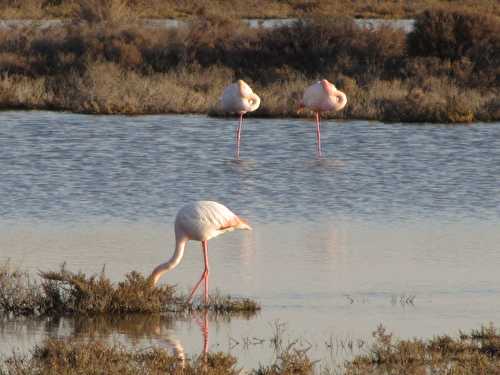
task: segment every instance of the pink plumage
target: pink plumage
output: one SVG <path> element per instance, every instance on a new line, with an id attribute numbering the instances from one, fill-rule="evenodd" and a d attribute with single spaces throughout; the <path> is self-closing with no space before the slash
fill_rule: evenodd
<path id="1" fill-rule="evenodd" d="M 228 231 L 236 229 L 251 229 L 250 226 L 222 204 L 212 201 L 199 201 L 185 205 L 180 209 L 176 217 L 175 224 L 175 228 L 176 234 L 187 236 L 191 240 L 202 241 L 206 241 Z"/>
<path id="2" fill-rule="evenodd" d="M 306 88 L 303 95 L 300 105 L 301 108 L 305 107 L 315 112 L 316 114 L 317 136 L 317 153 L 318 157 L 321 157 L 321 148 L 320 125 L 319 117 L 321 112 L 334 111 L 338 111 L 344 108 L 347 103 L 347 96 L 341 91 L 336 89 L 336 87 L 325 79 L 323 79 Z"/>
<path id="3" fill-rule="evenodd" d="M 209 273 L 208 258 L 208 240 L 226 232 L 238 229 L 252 230 L 249 224 L 235 214 L 222 204 L 212 201 L 197 201 L 184 206 L 178 211 L 175 222 L 175 234 L 176 244 L 174 253 L 170 260 L 157 266 L 153 271 L 150 278 L 154 286 L 157 284 L 162 275 L 174 268 L 179 264 L 183 256 L 186 245 L 189 240 L 201 241 L 204 255 L 205 264 L 205 268 L 200 279 L 193 289 L 189 297 L 189 302 L 203 280 L 205 283 L 205 303 L 208 303 L 208 277 Z"/>
<path id="4" fill-rule="evenodd" d="M 239 114 L 239 123 L 236 129 L 235 156 L 236 160 L 239 160 L 240 142 L 243 118 L 243 115 L 248 112 L 252 112 L 259 108 L 260 104 L 260 97 L 256 95 L 248 84 L 242 80 L 238 80 L 237 82 L 229 85 L 225 88 L 221 100 L 221 107 L 224 112 Z"/>

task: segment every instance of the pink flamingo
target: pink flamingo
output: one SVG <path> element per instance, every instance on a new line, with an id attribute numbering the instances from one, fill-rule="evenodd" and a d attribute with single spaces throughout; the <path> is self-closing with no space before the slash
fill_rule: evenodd
<path id="1" fill-rule="evenodd" d="M 173 255 L 170 260 L 157 266 L 153 271 L 150 278 L 155 286 L 157 284 L 162 275 L 176 267 L 180 262 L 183 256 L 186 245 L 189 240 L 201 241 L 204 257 L 205 267 L 200 279 L 191 291 L 188 302 L 192 300 L 194 294 L 203 280 L 204 282 L 205 291 L 204 296 L 206 305 L 208 302 L 208 278 L 209 274 L 208 255 L 208 240 L 226 232 L 238 229 L 252 230 L 249 224 L 244 221 L 223 205 L 219 203 L 211 201 L 199 201 L 185 205 L 181 208 L 177 214 L 175 221 L 175 250 Z"/>
<path id="2" fill-rule="evenodd" d="M 236 143 L 235 156 L 236 160 L 239 160 L 240 141 L 242 128 L 243 116 L 245 113 L 254 111 L 260 107 L 260 97 L 253 92 L 249 85 L 242 80 L 238 80 L 237 82 L 229 85 L 225 88 L 221 100 L 222 108 L 224 112 L 236 113 L 240 115 L 239 124 L 236 130 Z"/>
<path id="3" fill-rule="evenodd" d="M 341 91 L 336 89 L 336 87 L 325 79 L 323 79 L 306 88 L 304 92 L 303 97 L 300 103 L 300 107 L 301 109 L 305 107 L 315 112 L 316 116 L 317 146 L 317 156 L 322 157 L 321 148 L 320 123 L 320 113 L 333 110 L 338 111 L 344 108 L 347 102 L 347 96 Z"/>

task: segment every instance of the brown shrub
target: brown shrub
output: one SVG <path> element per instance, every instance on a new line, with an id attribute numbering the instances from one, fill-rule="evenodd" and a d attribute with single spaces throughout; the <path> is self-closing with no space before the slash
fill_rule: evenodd
<path id="1" fill-rule="evenodd" d="M 29 65 L 26 56 L 22 56 L 15 53 L 7 52 L 0 52 L 0 70 L 9 74 L 21 74 L 25 73 L 29 71 Z"/>
<path id="2" fill-rule="evenodd" d="M 49 108 L 53 99 L 53 94 L 47 89 L 46 78 L 31 78 L 20 75 L 14 75 L 4 74 L 0 76 L 0 108 L 10 109 L 15 108 L 40 109 Z"/>
<path id="3" fill-rule="evenodd" d="M 73 14 L 73 19 L 90 23 L 128 23 L 136 21 L 139 16 L 140 12 L 131 8 L 127 0 L 77 0 L 78 8 Z"/>
<path id="4" fill-rule="evenodd" d="M 384 121 L 423 122 L 461 123 L 474 121 L 478 106 L 477 93 L 473 91 L 463 93 L 456 87 L 445 81 L 434 80 L 441 84 L 440 87 L 414 88 L 409 91 L 406 96 L 393 99 L 378 99 L 381 110 L 381 115 Z"/>
<path id="5" fill-rule="evenodd" d="M 343 18 L 322 17 L 318 18 L 301 20 L 293 25 L 265 31 L 260 34 L 260 39 L 256 49 L 248 53 L 249 59 L 242 65 L 247 68 L 252 67 L 254 75 L 265 66 L 272 66 L 277 67 L 288 66 L 307 75 L 342 74 L 359 77 L 368 80 L 375 75 L 380 75 L 386 66 L 398 65 L 403 53 L 404 34 L 400 31 L 385 28 L 375 31 L 367 30 L 356 26 L 351 19 Z"/>
<path id="6" fill-rule="evenodd" d="M 453 69 L 457 78 L 466 78 L 468 82 L 472 82 L 477 86 L 498 86 L 500 82 L 500 27 L 500 18 L 489 15 L 465 11 L 449 11 L 441 9 L 425 11 L 417 17 L 414 31 L 408 34 L 407 47 L 410 56 L 433 56 L 443 60 L 466 62 L 465 70 L 476 73 L 476 77 L 470 77 L 470 73 L 463 75 L 464 64 L 455 65 Z"/>

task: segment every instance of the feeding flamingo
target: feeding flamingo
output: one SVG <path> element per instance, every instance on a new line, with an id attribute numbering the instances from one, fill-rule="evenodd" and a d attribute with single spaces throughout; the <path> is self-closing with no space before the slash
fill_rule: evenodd
<path id="1" fill-rule="evenodd" d="M 236 229 L 242 229 L 251 230 L 249 224 L 244 221 L 222 204 L 211 201 L 197 201 L 184 206 L 178 211 L 175 221 L 175 250 L 173 255 L 170 260 L 157 266 L 153 271 L 150 278 L 155 286 L 157 284 L 162 275 L 176 267 L 180 262 L 183 256 L 186 245 L 189 240 L 201 241 L 204 257 L 205 267 L 200 279 L 191 291 L 188 301 L 189 303 L 203 280 L 204 282 L 205 291 L 204 296 L 206 305 L 208 302 L 208 278 L 209 274 L 208 255 L 208 240 L 226 232 Z"/>
<path id="2" fill-rule="evenodd" d="M 242 128 L 243 116 L 245 113 L 255 111 L 260 105 L 260 97 L 256 95 L 247 83 L 242 80 L 238 80 L 237 82 L 229 85 L 225 88 L 221 98 L 222 110 L 225 112 L 236 113 L 240 115 L 239 124 L 236 130 L 236 135 L 235 156 L 236 160 L 239 160 L 239 155 L 241 132 Z"/>
<path id="3" fill-rule="evenodd" d="M 305 107 L 315 112 L 316 116 L 317 146 L 317 156 L 322 157 L 321 148 L 320 123 L 320 113 L 333 110 L 338 111 L 345 107 L 347 100 L 346 94 L 336 88 L 336 87 L 325 79 L 317 82 L 310 86 L 304 91 L 303 98 L 300 103 L 300 109 Z"/>

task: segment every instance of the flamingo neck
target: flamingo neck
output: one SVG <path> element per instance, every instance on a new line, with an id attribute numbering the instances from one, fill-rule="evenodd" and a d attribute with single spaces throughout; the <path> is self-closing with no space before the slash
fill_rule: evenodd
<path id="1" fill-rule="evenodd" d="M 247 100 L 248 104 L 248 112 L 252 112 L 259 108 L 261 100 L 259 96 L 254 93 L 252 93 Z"/>
<path id="2" fill-rule="evenodd" d="M 343 108 L 344 108 L 347 103 L 347 96 L 342 92 L 338 90 L 337 89 L 337 94 L 339 98 L 337 105 L 338 105 L 339 110 Z"/>
<path id="3" fill-rule="evenodd" d="M 157 266 L 153 271 L 150 278 L 155 286 L 161 277 L 166 273 L 171 270 L 175 268 L 180 262 L 184 254 L 184 251 L 188 240 L 184 237 L 180 237 L 176 236 L 176 244 L 174 253 L 172 257 L 168 261 Z"/>

